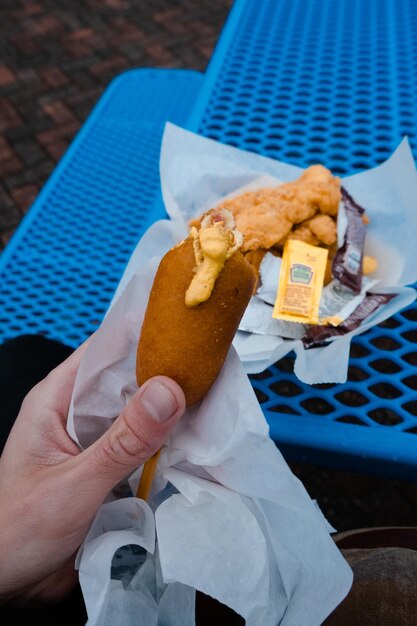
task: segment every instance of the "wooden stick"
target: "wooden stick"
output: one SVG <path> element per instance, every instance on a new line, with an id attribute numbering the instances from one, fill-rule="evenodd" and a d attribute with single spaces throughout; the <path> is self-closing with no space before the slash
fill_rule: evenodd
<path id="1" fill-rule="evenodd" d="M 139 484 L 137 491 L 136 497 L 142 499 L 147 500 L 149 496 L 151 489 L 153 479 L 156 469 L 161 449 L 159 449 L 156 453 L 145 462 Z"/>

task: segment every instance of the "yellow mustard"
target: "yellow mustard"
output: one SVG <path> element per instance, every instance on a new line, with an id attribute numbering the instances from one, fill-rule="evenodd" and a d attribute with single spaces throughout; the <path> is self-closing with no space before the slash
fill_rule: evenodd
<path id="1" fill-rule="evenodd" d="M 231 233 L 225 230 L 222 223 L 220 222 L 201 229 L 198 233 L 197 229 L 192 229 L 191 235 L 194 239 L 194 246 L 197 264 L 196 272 L 185 295 L 185 303 L 187 307 L 193 307 L 206 300 L 210 297 L 217 279 L 232 251 L 231 237 Z"/>

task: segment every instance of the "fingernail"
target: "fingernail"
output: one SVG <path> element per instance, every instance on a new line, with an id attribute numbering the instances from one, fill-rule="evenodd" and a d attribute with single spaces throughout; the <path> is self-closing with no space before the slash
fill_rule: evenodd
<path id="1" fill-rule="evenodd" d="M 177 410 L 178 406 L 176 399 L 170 389 L 158 381 L 151 381 L 145 389 L 141 398 L 141 402 L 156 421 L 164 422 L 171 418 Z"/>

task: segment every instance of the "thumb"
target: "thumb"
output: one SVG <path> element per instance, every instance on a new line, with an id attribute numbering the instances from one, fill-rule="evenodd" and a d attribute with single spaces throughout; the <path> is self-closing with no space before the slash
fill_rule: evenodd
<path id="1" fill-rule="evenodd" d="M 185 410 L 185 399 L 183 391 L 174 381 L 167 377 L 157 376 L 149 380 L 136 392 L 112 426 L 104 435 L 81 454 L 84 478 L 94 483 L 95 489 L 106 495 L 117 483 L 140 466 L 153 454 L 160 448 Z"/>

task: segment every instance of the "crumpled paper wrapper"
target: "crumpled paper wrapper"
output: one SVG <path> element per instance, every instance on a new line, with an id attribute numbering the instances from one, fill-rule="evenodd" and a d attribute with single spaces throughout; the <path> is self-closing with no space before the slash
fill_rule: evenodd
<path id="1" fill-rule="evenodd" d="M 346 381 L 351 340 L 356 335 L 378 324 L 413 302 L 416 295 L 414 290 L 404 286 L 417 281 L 417 255 L 413 236 L 417 231 L 417 172 L 408 142 L 405 138 L 390 158 L 377 168 L 342 179 L 343 185 L 356 201 L 364 207 L 370 219 L 365 245 L 365 254 L 376 257 L 379 267 L 372 277 L 380 281 L 373 291 L 380 293 L 394 293 L 398 296 L 381 308 L 358 328 L 342 337 L 334 338 L 326 347 L 305 350 L 295 328 L 292 340 L 285 340 L 279 334 L 279 324 L 271 324 L 271 333 L 265 333 L 266 319 L 271 313 L 269 306 L 253 299 L 247 310 L 244 327 L 246 332 L 238 331 L 234 344 L 247 373 L 259 373 L 292 351 L 296 353 L 294 372 L 301 381 L 309 384 L 326 383 L 342 383 Z M 270 187 L 296 178 L 303 172 L 301 168 L 234 148 L 205 138 L 168 124 L 164 134 L 161 157 L 161 179 L 164 202 L 169 216 L 184 229 L 190 219 L 215 206 L 223 199 L 248 190 Z"/>
<path id="2" fill-rule="evenodd" d="M 149 503 L 126 496 L 127 484 L 119 485 L 99 511 L 78 557 L 80 581 L 89 617 L 88 626 L 123 626 L 137 624 L 173 626 L 194 626 L 195 591 L 200 590 L 232 608 L 245 618 L 247 626 L 318 626 L 347 594 L 353 574 L 328 534 L 332 530 L 298 479 L 294 477 L 268 434 L 268 426 L 235 350 L 231 348 L 220 375 L 203 401 L 187 411 L 162 450 Z M 83 448 L 89 446 L 111 425 L 137 388 L 135 377 L 135 361 L 138 338 L 159 257 L 178 240 L 182 226 L 177 222 L 162 221 L 153 225 L 140 242 L 125 272 L 112 306 L 85 354 L 76 379 L 68 423 L 68 431 Z M 115 553 L 125 545 L 139 546 L 136 559 L 127 566 L 124 576 L 115 575 Z M 133 494 L 140 476 L 140 469 L 129 480 Z"/>

